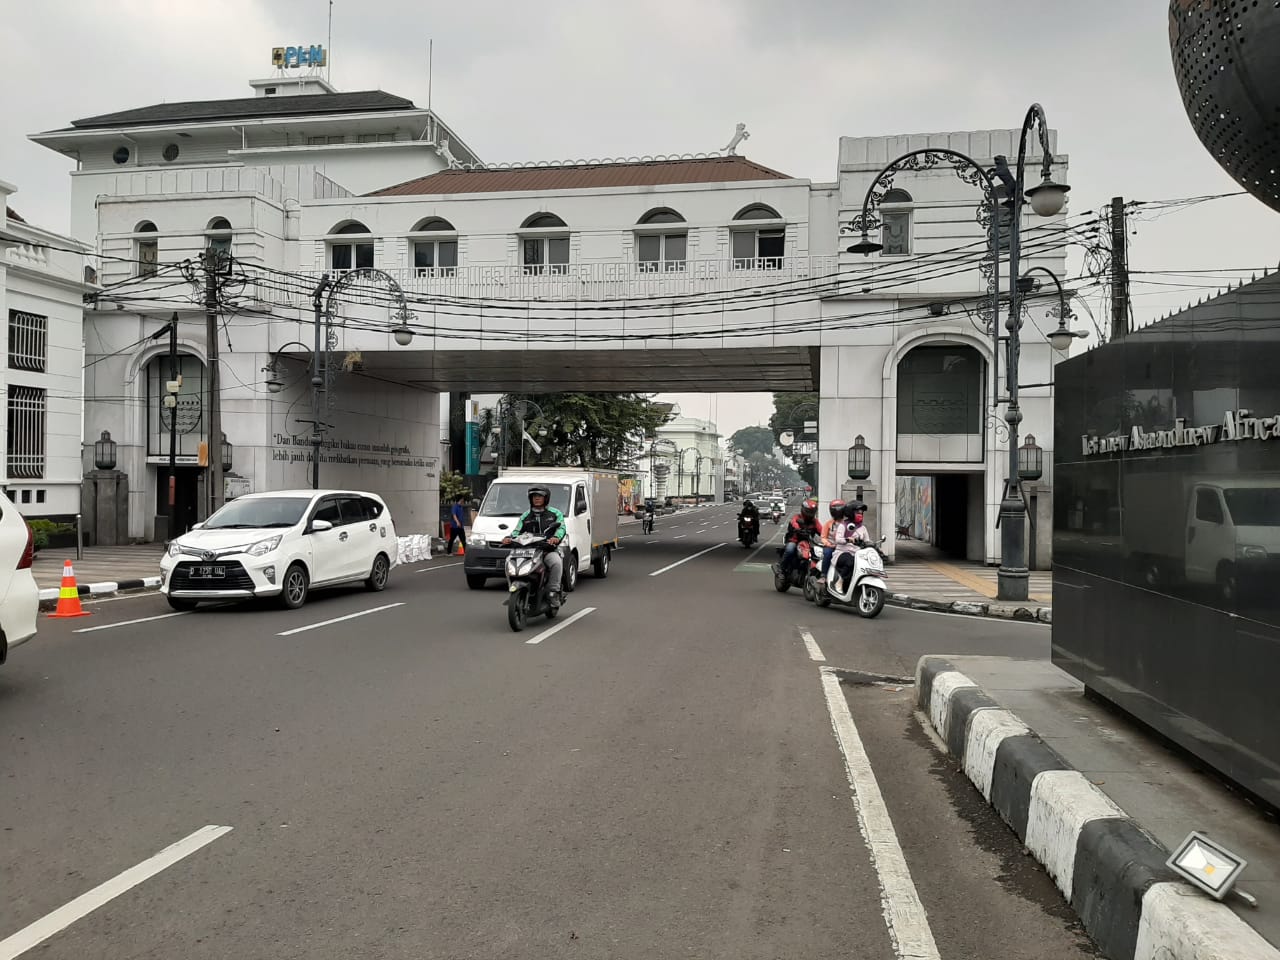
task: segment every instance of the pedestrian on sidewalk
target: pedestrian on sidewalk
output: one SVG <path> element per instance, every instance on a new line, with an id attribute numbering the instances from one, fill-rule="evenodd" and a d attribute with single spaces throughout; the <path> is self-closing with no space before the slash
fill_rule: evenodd
<path id="1" fill-rule="evenodd" d="M 446 555 L 452 555 L 455 540 L 460 541 L 464 553 L 466 548 L 465 523 L 465 504 L 467 500 L 466 494 L 459 494 L 455 498 L 451 511 L 450 531 L 446 551 Z"/>

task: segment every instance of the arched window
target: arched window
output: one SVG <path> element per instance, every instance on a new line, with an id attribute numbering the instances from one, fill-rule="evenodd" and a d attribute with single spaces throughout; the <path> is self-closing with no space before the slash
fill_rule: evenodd
<path id="1" fill-rule="evenodd" d="M 742 227 L 734 226 L 731 230 L 732 265 L 735 270 L 778 270 L 782 268 L 785 252 L 785 226 Z M 734 216 L 735 224 L 742 222 L 782 219 L 777 211 L 765 204 L 751 204 Z"/>
<path id="2" fill-rule="evenodd" d="M 570 254 L 570 245 L 566 222 L 553 213 L 541 212 L 532 215 L 523 222 L 521 229 L 527 231 L 538 231 L 538 236 L 524 236 L 522 244 L 522 261 L 525 274 L 567 274 Z"/>
<path id="3" fill-rule="evenodd" d="M 912 348 L 897 364 L 897 432 L 901 435 L 980 435 L 984 426 L 983 404 L 984 362 L 977 350 L 966 345 L 928 344 Z M 981 443 L 969 445 L 956 459 L 969 461 L 982 460 Z M 915 459 L 931 460 L 942 459 L 941 450 L 933 450 L 921 457 L 921 446 L 917 443 Z"/>
<path id="4" fill-rule="evenodd" d="M 911 254 L 911 211 L 907 209 L 894 209 L 898 205 L 913 203 L 913 197 L 905 190 L 898 188 L 893 188 L 886 193 L 881 202 L 882 240 L 883 245 L 882 256 L 905 256 Z"/>
<path id="5" fill-rule="evenodd" d="M 134 246 L 135 272 L 138 277 L 145 277 L 154 276 L 158 269 L 158 240 L 154 238 L 143 237 L 135 240 Z M 137 234 L 153 234 L 157 232 L 157 226 L 151 221 L 145 220 L 138 223 L 133 231 Z"/>
<path id="6" fill-rule="evenodd" d="M 331 233 L 332 237 L 351 237 L 351 239 L 332 239 L 328 242 L 330 267 L 335 270 L 365 269 L 374 267 L 374 244 L 368 228 L 362 222 L 351 220 L 338 225 Z M 362 236 L 366 239 L 355 239 Z"/>
<path id="7" fill-rule="evenodd" d="M 637 241 L 636 245 L 638 269 L 642 272 L 682 272 L 686 269 L 688 236 L 687 228 L 682 229 L 664 226 L 672 224 L 685 224 L 684 218 L 677 211 L 664 207 L 651 209 L 641 217 L 637 227 Z M 644 229 L 655 226 L 660 229 Z"/>
<path id="8" fill-rule="evenodd" d="M 230 221 L 224 217 L 214 217 L 206 227 L 206 245 L 208 249 L 222 255 L 230 256 L 232 247 L 232 227 Z"/>
<path id="9" fill-rule="evenodd" d="M 686 220 L 677 212 L 671 208 L 663 207 L 652 209 L 643 215 L 638 222 L 643 225 L 673 223 L 682 223 Z"/>
<path id="10" fill-rule="evenodd" d="M 563 220 L 553 213 L 542 212 L 531 215 L 521 225 L 521 229 L 533 229 L 564 228 L 568 226 Z"/>
<path id="11" fill-rule="evenodd" d="M 413 239 L 411 244 L 415 271 L 418 277 L 456 277 L 458 260 L 458 242 L 453 224 L 443 218 L 430 217 L 422 220 L 414 227 L 412 233 L 428 233 L 440 235 Z"/>

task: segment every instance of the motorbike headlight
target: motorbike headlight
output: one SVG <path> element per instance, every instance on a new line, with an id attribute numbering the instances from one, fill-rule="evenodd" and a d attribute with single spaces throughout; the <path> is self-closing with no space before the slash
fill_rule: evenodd
<path id="1" fill-rule="evenodd" d="M 534 565 L 534 560 L 527 558 L 520 561 L 517 568 L 516 576 L 524 576 L 529 574 L 532 572 Z"/>
<path id="2" fill-rule="evenodd" d="M 279 545 L 282 539 L 282 535 L 277 535 L 261 541 L 252 545 L 246 552 L 250 556 L 258 557 L 263 556 L 275 550 Z"/>
<path id="3" fill-rule="evenodd" d="M 505 570 L 508 577 L 516 576 L 517 564 L 514 558 L 507 558 L 505 565 Z"/>

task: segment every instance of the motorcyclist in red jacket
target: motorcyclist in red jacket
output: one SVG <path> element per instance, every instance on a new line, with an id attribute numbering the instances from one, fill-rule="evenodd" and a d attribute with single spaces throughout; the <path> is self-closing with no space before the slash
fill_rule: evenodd
<path id="1" fill-rule="evenodd" d="M 788 573 L 798 557 L 797 543 L 821 535 L 821 527 L 817 519 L 817 501 L 807 498 L 802 504 L 799 512 L 791 518 L 788 524 L 785 541 L 785 546 L 780 563 L 780 568 L 783 573 Z"/>

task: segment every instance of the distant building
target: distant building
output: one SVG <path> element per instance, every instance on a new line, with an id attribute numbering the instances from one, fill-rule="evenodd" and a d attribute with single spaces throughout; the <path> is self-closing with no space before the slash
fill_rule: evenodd
<path id="1" fill-rule="evenodd" d="M 656 433 L 656 444 L 649 444 L 640 460 L 640 473 L 650 478 L 645 494 L 658 497 L 696 497 L 717 502 L 724 498 L 724 451 L 720 443 L 721 437 L 714 422 L 697 418 L 679 416 L 659 427 Z"/>
<path id="2" fill-rule="evenodd" d="M 0 485 L 24 516 L 72 519 L 80 509 L 83 372 L 83 295 L 97 286 L 87 281 L 84 254 L 88 249 L 74 240 L 30 224 L 6 204 L 10 195 L 18 191 L 16 186 L 0 180 L 0 318 L 3 322 L 4 362 L 0 374 L 6 414 L 0 421 L 0 451 L 3 455 Z"/>

